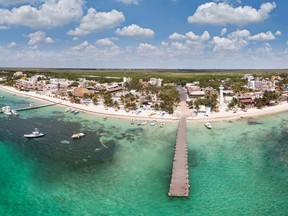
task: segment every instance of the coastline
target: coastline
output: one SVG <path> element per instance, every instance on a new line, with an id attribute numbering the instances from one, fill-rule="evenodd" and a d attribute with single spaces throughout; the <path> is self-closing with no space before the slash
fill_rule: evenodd
<path id="1" fill-rule="evenodd" d="M 27 97 L 28 96 L 34 99 L 39 100 L 50 103 L 60 103 L 58 105 L 79 110 L 79 111 L 88 113 L 96 115 L 102 117 L 109 117 L 119 119 L 124 119 L 128 120 L 135 119 L 147 120 L 151 121 L 154 120 L 166 122 L 178 122 L 181 110 L 180 109 L 180 103 L 178 106 L 173 115 L 165 114 L 164 116 L 160 116 L 160 112 L 152 110 L 143 110 L 139 115 L 132 111 L 128 112 L 121 110 L 116 111 L 112 108 L 105 109 L 104 105 L 91 105 L 77 104 L 57 98 L 37 94 L 34 92 L 23 92 L 18 90 L 13 87 L 0 85 L 0 90 L 2 90 L 14 94 Z M 220 112 L 210 112 L 209 117 L 205 117 L 203 112 L 196 115 L 194 111 L 187 108 L 187 122 L 192 122 L 221 121 L 225 121 L 236 120 L 246 118 L 252 118 L 261 116 L 265 116 L 277 113 L 288 111 L 288 102 L 283 103 L 275 106 L 262 108 L 263 109 L 250 108 L 247 112 L 241 111 L 234 113 L 231 111 L 220 110 Z M 150 115 L 154 113 L 156 115 Z"/>

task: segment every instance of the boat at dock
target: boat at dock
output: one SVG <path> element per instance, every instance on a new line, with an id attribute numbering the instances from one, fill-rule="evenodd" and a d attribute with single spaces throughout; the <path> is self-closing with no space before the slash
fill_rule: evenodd
<path id="1" fill-rule="evenodd" d="M 36 138 L 45 136 L 45 133 L 44 132 L 40 132 L 38 128 L 35 128 L 35 129 L 32 133 L 28 134 L 24 134 L 24 137 L 27 138 Z"/>
<path id="2" fill-rule="evenodd" d="M 12 114 L 10 106 L 6 106 L 2 107 L 2 110 L 1 110 L 4 114 L 8 115 L 12 115 Z"/>
<path id="3" fill-rule="evenodd" d="M 73 139 L 79 139 L 85 136 L 86 134 L 83 132 L 79 132 L 81 133 L 75 133 L 70 137 Z"/>
<path id="4" fill-rule="evenodd" d="M 12 109 L 11 112 L 13 115 L 18 116 L 20 114 L 14 109 Z"/>

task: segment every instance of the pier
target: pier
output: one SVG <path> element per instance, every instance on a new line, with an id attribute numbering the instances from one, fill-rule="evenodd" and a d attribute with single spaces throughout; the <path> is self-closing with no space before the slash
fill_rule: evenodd
<path id="1" fill-rule="evenodd" d="M 186 110 L 187 108 L 185 98 L 182 93 L 181 96 L 181 104 L 180 102 L 181 115 L 178 126 L 176 141 L 175 150 L 173 161 L 173 165 L 171 178 L 170 187 L 168 194 L 169 196 L 184 197 L 188 197 L 189 195 L 189 184 L 188 161 L 188 148 L 186 138 Z"/>
<path id="2" fill-rule="evenodd" d="M 22 108 L 14 109 L 17 111 L 23 111 L 27 110 L 36 109 L 47 107 L 52 106 L 59 104 L 61 104 L 61 102 L 57 102 L 59 103 L 54 103 L 46 105 L 34 106 L 33 106 Z"/>

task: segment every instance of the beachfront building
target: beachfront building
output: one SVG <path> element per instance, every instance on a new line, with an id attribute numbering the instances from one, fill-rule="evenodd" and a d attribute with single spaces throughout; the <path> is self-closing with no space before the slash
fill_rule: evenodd
<path id="1" fill-rule="evenodd" d="M 161 87 L 162 85 L 162 83 L 163 79 L 157 78 L 149 78 L 151 79 L 147 82 L 150 84 L 157 87 Z"/>

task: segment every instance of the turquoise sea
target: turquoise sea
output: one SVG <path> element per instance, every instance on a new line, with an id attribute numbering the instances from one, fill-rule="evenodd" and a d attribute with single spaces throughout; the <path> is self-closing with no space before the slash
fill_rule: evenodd
<path id="1" fill-rule="evenodd" d="M 130 125 L 130 121 L 109 118 L 105 121 L 99 117 L 82 113 L 75 115 L 65 112 L 65 108 L 54 106 L 36 110 L 24 111 L 17 117 L 10 117 L 0 114 L 0 216 L 94 216 L 127 215 L 146 216 L 179 215 L 183 216 L 228 215 L 239 216 L 248 215 L 287 216 L 288 210 L 288 113 L 277 114 L 265 117 L 227 122 L 213 123 L 213 130 L 208 130 L 200 123 L 188 123 L 187 139 L 189 151 L 190 198 L 171 198 L 167 196 L 170 182 L 171 168 L 176 135 L 177 124 L 173 123 L 166 124 L 164 128 L 156 127 Z M 9 105 L 13 108 L 27 107 L 31 102 L 36 105 L 45 103 L 14 95 L 0 91 L 4 98 L 0 98 L 0 106 Z M 43 138 L 28 140 L 23 138 L 23 134 L 32 132 L 36 126 L 47 134 Z M 74 131 L 86 131 L 86 136 L 79 140 L 70 140 Z"/>

